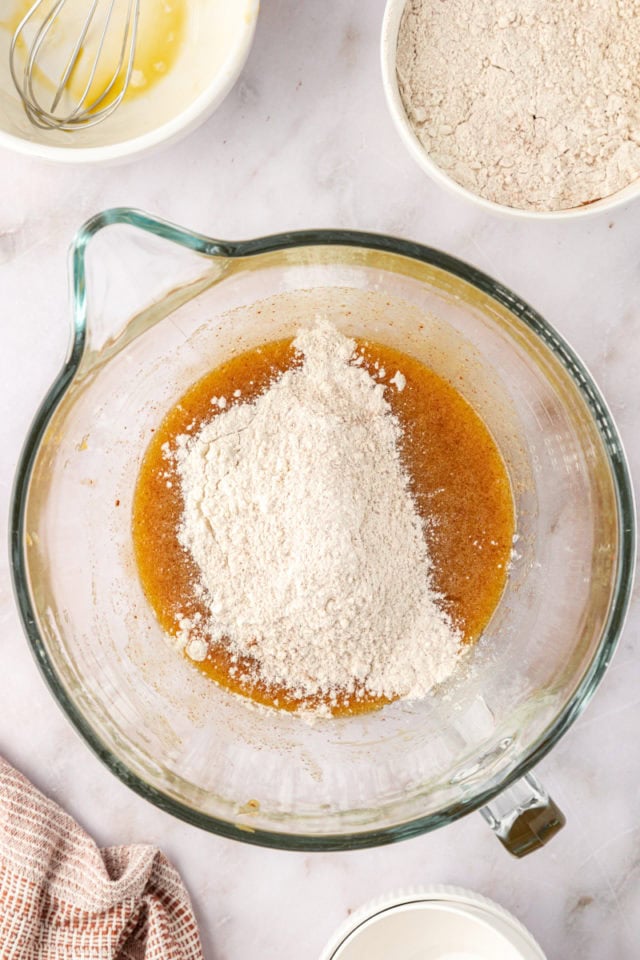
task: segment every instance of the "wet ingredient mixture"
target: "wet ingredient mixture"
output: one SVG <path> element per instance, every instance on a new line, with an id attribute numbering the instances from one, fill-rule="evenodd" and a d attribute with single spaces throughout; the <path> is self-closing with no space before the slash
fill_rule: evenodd
<path id="1" fill-rule="evenodd" d="M 134 542 L 143 585 L 161 623 L 206 674 L 233 690 L 282 709 L 313 708 L 336 714 L 372 708 L 399 696 L 420 697 L 455 668 L 460 641 L 473 642 L 487 623 L 503 590 L 513 530 L 512 497 L 505 468 L 490 434 L 465 400 L 450 386 L 416 360 L 383 345 L 349 341 L 331 328 L 304 333 L 295 343 L 280 341 L 234 358 L 198 382 L 169 414 L 149 446 L 141 471 L 134 506 Z M 314 416 L 308 444 L 299 428 Z M 275 430 L 275 421 L 284 414 L 285 431 Z"/>
<path id="2" fill-rule="evenodd" d="M 141 0 L 135 54 L 130 82 L 125 96 L 127 100 L 149 90 L 171 70 L 181 50 L 186 32 L 187 11 L 186 0 Z M 88 104 L 102 96 L 109 86 L 121 57 L 129 0 L 115 0 L 109 26 L 93 78 L 91 72 L 99 49 L 102 30 L 112 0 L 99 0 L 93 23 L 84 40 L 78 62 L 68 82 L 69 93 L 76 102 L 83 98 L 85 88 L 89 85 L 85 100 Z M 67 0 L 56 24 L 49 32 L 39 54 L 40 70 L 35 79 L 47 89 L 55 91 L 59 79 L 63 75 L 75 41 L 80 36 L 87 13 L 87 0 Z M 0 25 L 12 34 L 33 4 L 33 0 L 18 0 L 6 13 L 0 15 Z M 99 106 L 105 107 L 121 93 L 126 73 L 125 67 Z M 41 25 L 55 5 L 55 0 L 42 0 L 42 4 L 32 21 Z M 35 28 L 28 27 L 18 46 L 26 54 L 35 34 Z"/>

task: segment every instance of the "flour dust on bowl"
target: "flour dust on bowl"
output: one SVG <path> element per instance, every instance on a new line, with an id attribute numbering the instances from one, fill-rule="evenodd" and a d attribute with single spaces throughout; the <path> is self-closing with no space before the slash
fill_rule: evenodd
<path id="1" fill-rule="evenodd" d="M 611 658 L 629 600 L 634 556 L 634 513 L 626 462 L 614 424 L 587 370 L 551 327 L 512 293 L 466 265 L 426 247 L 382 236 L 342 231 L 311 231 L 233 243 L 210 239 L 127 209 L 98 215 L 80 231 L 73 249 L 74 319 L 69 358 L 40 409 L 25 445 L 16 481 L 12 519 L 12 554 L 15 585 L 23 620 L 40 666 L 57 699 L 86 740 L 115 773 L 139 793 L 188 822 L 238 839 L 295 849 L 345 849 L 397 840 L 431 830 L 479 807 L 507 848 L 520 855 L 538 846 L 562 824 L 562 816 L 530 770 L 557 741 L 588 700 Z M 482 639 L 444 686 L 420 700 L 395 702 L 367 714 L 318 719 L 312 725 L 285 711 L 253 707 L 203 676 L 167 642 L 138 578 L 131 531 L 134 489 L 148 441 L 185 390 L 214 368 L 250 349 L 295 336 L 319 315 L 344 334 L 383 344 L 421 362 L 460 392 L 489 428 L 508 471 L 518 526 L 506 589 Z"/>

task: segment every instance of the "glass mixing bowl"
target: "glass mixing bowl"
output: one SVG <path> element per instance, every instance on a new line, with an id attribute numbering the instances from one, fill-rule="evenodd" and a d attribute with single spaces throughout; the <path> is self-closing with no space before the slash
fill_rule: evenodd
<path id="1" fill-rule="evenodd" d="M 126 209 L 98 215 L 79 232 L 72 251 L 73 327 L 68 359 L 35 418 L 19 465 L 12 509 L 12 559 L 17 600 L 36 658 L 57 700 L 91 747 L 126 784 L 162 808 L 200 827 L 241 840 L 296 849 L 347 849 L 398 840 L 430 830 L 479 808 L 510 851 L 520 855 L 546 841 L 564 819 L 530 771 L 577 717 L 603 675 L 621 629 L 631 589 L 634 554 L 634 512 L 627 466 L 615 425 L 586 368 L 553 329 L 510 291 L 470 267 L 431 249 L 388 237 L 343 231 L 309 231 L 232 244 L 207 238 Z M 451 684 L 420 703 L 396 703 L 369 715 L 309 723 L 284 712 L 255 708 L 208 681 L 177 654 L 163 635 L 138 584 L 130 533 L 132 494 L 142 454 L 165 412 L 194 380 L 234 352 L 293 332 L 322 313 L 346 332 L 381 340 L 421 359 L 463 393 L 488 424 L 507 463 L 516 503 L 517 531 L 507 589 L 480 644 L 467 655 Z"/>

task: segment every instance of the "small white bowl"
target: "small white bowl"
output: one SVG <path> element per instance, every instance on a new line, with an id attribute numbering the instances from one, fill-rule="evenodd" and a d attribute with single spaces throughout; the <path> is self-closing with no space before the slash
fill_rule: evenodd
<path id="1" fill-rule="evenodd" d="M 172 70 L 146 93 L 124 101 L 111 117 L 93 127 L 69 133 L 52 130 L 41 130 L 31 124 L 25 114 L 9 73 L 10 32 L 0 28 L 0 146 L 30 156 L 63 163 L 106 163 L 139 157 L 184 136 L 206 120 L 228 94 L 242 70 L 252 44 L 259 7 L 258 0 L 186 0 L 188 11 L 185 39 Z"/>
<path id="2" fill-rule="evenodd" d="M 433 180 L 459 196 L 470 200 L 483 209 L 498 213 L 529 220 L 550 220 L 554 221 L 574 219 L 591 215 L 618 207 L 640 194 L 640 178 L 612 195 L 584 206 L 555 211 L 539 211 L 522 209 L 496 203 L 480 196 L 462 186 L 435 164 L 414 132 L 405 111 L 399 90 L 396 69 L 396 58 L 399 28 L 407 0 L 387 0 L 383 21 L 381 39 L 381 61 L 383 85 L 388 106 L 393 120 L 403 142 L 411 155 L 418 164 Z"/>
<path id="3" fill-rule="evenodd" d="M 517 960 L 546 960 L 543 952 L 523 925 L 499 905 L 474 893 L 455 887 L 438 886 L 416 889 L 377 900 L 352 914 L 334 936 L 321 955 L 321 960 L 407 960 Z"/>

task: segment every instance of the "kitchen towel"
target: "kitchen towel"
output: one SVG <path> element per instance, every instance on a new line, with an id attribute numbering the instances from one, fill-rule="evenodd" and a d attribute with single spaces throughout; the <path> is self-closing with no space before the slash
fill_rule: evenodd
<path id="1" fill-rule="evenodd" d="M 202 960 L 202 951 L 190 900 L 179 875 L 160 851 L 145 843 L 100 849 L 77 823 L 0 757 L 0 959 L 12 960 Z"/>

